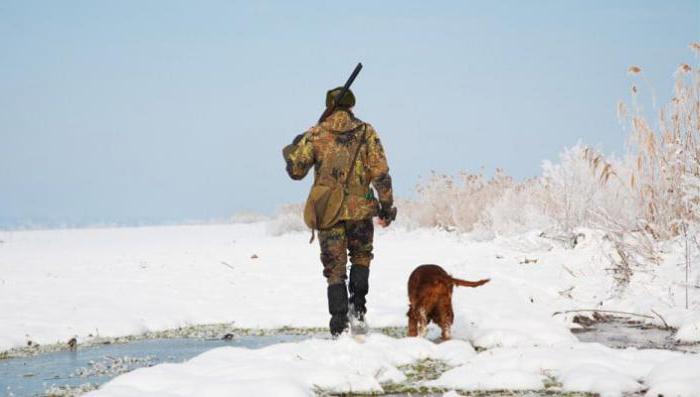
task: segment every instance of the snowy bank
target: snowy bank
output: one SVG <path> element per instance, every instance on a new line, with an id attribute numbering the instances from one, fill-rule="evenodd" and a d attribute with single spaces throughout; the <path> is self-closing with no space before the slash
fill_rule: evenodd
<path id="1" fill-rule="evenodd" d="M 272 396 L 314 396 L 317 392 L 334 393 L 383 393 L 389 385 L 405 382 L 406 378 L 400 367 L 425 359 L 440 360 L 455 368 L 445 372 L 438 380 L 416 383 L 415 387 L 427 387 L 434 391 L 459 390 L 541 390 L 591 392 L 606 396 L 619 396 L 652 387 L 648 395 L 681 396 L 697 396 L 700 356 L 659 350 L 612 349 L 596 344 L 576 343 L 559 347 L 499 348 L 476 354 L 468 343 L 455 340 L 439 344 L 416 338 L 397 339 L 373 333 L 362 344 L 347 336 L 336 341 L 316 339 L 295 343 L 280 344 L 257 350 L 227 347 L 214 349 L 182 364 L 164 364 L 149 368 L 139 369 L 119 377 L 86 396 L 94 397 L 161 396 L 191 396 L 195 395 L 218 396 L 243 395 Z"/>
<path id="2" fill-rule="evenodd" d="M 26 345 L 28 341 L 43 344 L 64 342 L 75 336 L 82 342 L 91 335 L 120 336 L 207 323 L 232 323 L 239 328 L 326 327 L 328 320 L 324 282 L 317 244 L 308 245 L 308 234 L 300 232 L 275 236 L 269 234 L 265 223 L 249 224 L 0 232 L 0 351 Z M 677 339 L 688 342 L 700 341 L 700 295 L 691 288 L 689 310 L 684 309 L 684 275 L 677 264 L 682 247 L 669 243 L 667 258 L 657 268 L 635 274 L 628 288 L 619 294 L 606 269 L 610 268 L 609 248 L 601 233 L 584 230 L 585 237 L 574 248 L 539 236 L 537 232 L 488 241 L 475 241 L 463 236 L 435 230 L 406 230 L 390 229 L 377 231 L 368 299 L 368 318 L 372 326 L 406 326 L 406 281 L 411 271 L 422 263 L 437 263 L 457 277 L 472 279 L 491 277 L 493 282 L 476 289 L 456 288 L 454 293 L 455 323 L 453 335 L 480 347 L 550 345 L 575 341 L 568 329 L 574 314 L 552 315 L 556 312 L 574 309 L 612 309 L 651 315 L 654 309 L 672 326 L 679 328 Z"/>
<path id="3" fill-rule="evenodd" d="M 88 396 L 183 395 L 229 396 L 234 395 L 270 395 L 301 396 L 314 395 L 313 390 L 320 390 L 333 393 L 383 393 L 382 384 L 402 382 L 407 378 L 397 367 L 409 364 L 422 359 L 444 360 L 453 365 L 464 363 L 475 354 L 470 345 L 462 341 L 453 341 L 438 345 L 423 339 L 410 338 L 398 339 L 376 334 L 368 336 L 365 343 L 359 343 L 347 336 L 336 341 L 320 339 L 315 339 L 297 343 L 280 344 L 257 350 L 238 348 L 218 348 L 205 353 L 183 364 L 165 364 L 137 370 L 119 377 Z"/>
<path id="4" fill-rule="evenodd" d="M 649 386 L 656 387 L 664 377 L 654 374 L 667 372 L 669 368 L 677 368 L 676 360 L 685 360 L 686 366 L 676 379 L 685 386 L 690 386 L 686 378 L 695 377 L 700 373 L 700 356 L 662 350 L 613 349 L 594 343 L 578 343 L 567 346 L 551 347 L 505 348 L 494 349 L 481 353 L 465 364 L 446 372 L 438 379 L 429 383 L 429 385 L 455 388 L 463 390 L 528 389 L 542 389 L 548 377 L 552 382 L 561 384 L 561 390 L 575 392 L 590 392 L 608 396 L 617 396 L 627 393 L 640 392 Z M 680 395 L 688 396 L 695 392 L 690 388 Z M 660 386 L 659 390 L 668 390 Z"/>

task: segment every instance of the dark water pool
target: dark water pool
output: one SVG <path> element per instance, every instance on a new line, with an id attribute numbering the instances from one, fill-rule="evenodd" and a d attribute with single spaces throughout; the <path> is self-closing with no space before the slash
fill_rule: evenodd
<path id="1" fill-rule="evenodd" d="M 632 347 L 642 349 L 657 349 L 674 350 L 688 352 L 700 353 L 700 344 L 685 345 L 676 343 L 673 336 L 675 332 L 670 329 L 666 329 L 617 317 L 607 318 L 604 321 L 597 321 L 583 328 L 571 330 L 581 342 L 594 342 L 615 348 L 625 348 Z"/>
<path id="2" fill-rule="evenodd" d="M 266 336 L 242 336 L 229 340 L 215 340 L 186 338 L 174 339 L 151 339 L 119 344 L 96 345 L 79 349 L 75 351 L 66 351 L 43 354 L 37 356 L 0 360 L 0 396 L 13 396 L 17 397 L 54 395 L 59 396 L 68 396 L 78 394 L 82 391 L 88 391 L 118 375 L 134 369 L 169 362 L 182 362 L 210 349 L 223 346 L 236 346 L 256 349 L 277 343 L 298 341 L 309 338 L 309 335 L 291 334 L 279 334 Z"/>

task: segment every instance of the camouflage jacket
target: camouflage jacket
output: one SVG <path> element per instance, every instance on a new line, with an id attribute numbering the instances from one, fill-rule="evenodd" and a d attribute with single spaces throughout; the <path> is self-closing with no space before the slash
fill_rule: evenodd
<path id="1" fill-rule="evenodd" d="M 376 132 L 372 126 L 356 118 L 350 111 L 341 109 L 336 111 L 323 121 L 295 138 L 293 143 L 284 148 L 283 155 L 287 165 L 286 170 L 292 179 L 299 180 L 305 177 L 311 167 L 314 166 L 314 184 L 319 183 L 321 178 L 332 178 L 334 183 L 343 184 L 358 141 L 362 139 L 357 158 L 349 176 L 347 194 L 341 207 L 340 220 L 358 220 L 370 218 L 376 215 L 379 207 L 370 183 L 376 191 L 379 201 L 383 207 L 390 208 L 393 204 L 392 183 L 384 150 Z M 321 172 L 322 165 L 325 165 L 323 176 Z"/>

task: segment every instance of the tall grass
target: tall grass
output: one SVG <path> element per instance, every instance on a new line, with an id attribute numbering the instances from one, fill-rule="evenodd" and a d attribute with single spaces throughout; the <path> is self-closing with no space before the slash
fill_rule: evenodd
<path id="1" fill-rule="evenodd" d="M 621 158 L 610 157 L 582 144 L 563 150 L 557 162 L 544 161 L 541 176 L 520 182 L 515 181 L 499 170 L 490 179 L 478 174 L 462 173 L 456 176 L 433 174 L 419 184 L 416 199 L 403 204 L 401 213 L 413 225 L 438 227 L 466 232 L 478 232 L 491 236 L 510 234 L 535 229 L 570 232 L 577 227 L 595 227 L 619 234 L 644 233 L 644 239 L 663 240 L 678 236 L 682 224 L 697 224 L 700 219 L 700 92 L 700 70 L 684 63 L 676 71 L 672 100 L 660 109 L 656 123 L 649 122 L 638 105 L 639 82 L 646 84 L 643 68 L 631 66 L 628 71 L 637 82 L 632 87 L 631 107 L 621 101 L 618 105 L 618 115 L 625 124 L 629 124 L 628 153 Z M 692 43 L 691 49 L 700 56 L 700 43 Z"/>

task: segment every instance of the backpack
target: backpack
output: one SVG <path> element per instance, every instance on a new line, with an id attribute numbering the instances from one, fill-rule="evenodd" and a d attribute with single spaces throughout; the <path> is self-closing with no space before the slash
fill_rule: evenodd
<path id="1" fill-rule="evenodd" d="M 311 243 L 313 241 L 315 230 L 326 229 L 336 224 L 339 220 L 341 208 L 347 194 L 348 182 L 361 147 L 365 140 L 366 124 L 362 124 L 359 128 L 363 129 L 362 134 L 353 148 L 354 155 L 347 167 L 347 171 L 345 175 L 345 180 L 341 183 L 333 178 L 322 175 L 318 175 L 309 193 L 304 210 L 304 220 L 306 224 L 312 231 Z"/>

